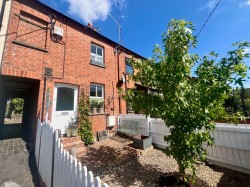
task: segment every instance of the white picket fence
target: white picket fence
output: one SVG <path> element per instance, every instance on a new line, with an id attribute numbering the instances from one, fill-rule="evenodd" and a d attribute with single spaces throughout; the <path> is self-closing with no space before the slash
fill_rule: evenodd
<path id="1" fill-rule="evenodd" d="M 58 130 L 54 130 L 48 121 L 42 123 L 38 119 L 35 154 L 38 167 L 39 173 L 43 181 L 47 187 L 107 187 L 109 186 L 105 183 L 102 185 L 99 177 L 93 177 L 93 173 L 87 170 L 86 166 L 84 166 L 74 158 L 68 152 L 63 149 L 63 144 L 61 144 L 60 135 Z"/>
<path id="2" fill-rule="evenodd" d="M 212 133 L 212 137 L 216 140 L 213 146 L 203 145 L 206 147 L 208 154 L 207 159 L 215 164 L 248 173 L 250 173 L 250 125 L 240 124 L 236 126 L 232 124 L 231 125 L 219 123 L 215 125 L 217 126 Z M 157 147 L 164 148 L 169 145 L 164 141 L 164 136 L 168 136 L 171 133 L 169 128 L 167 128 L 163 120 L 151 118 L 141 115 L 131 114 L 126 115 L 119 115 L 119 119 L 118 122 L 120 123 L 124 120 L 138 121 L 140 134 L 148 136 L 148 135 L 152 136 L 152 141 Z"/>

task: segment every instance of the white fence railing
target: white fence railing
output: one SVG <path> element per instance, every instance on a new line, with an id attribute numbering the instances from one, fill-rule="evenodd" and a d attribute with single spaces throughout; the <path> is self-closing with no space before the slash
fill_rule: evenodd
<path id="1" fill-rule="evenodd" d="M 42 123 L 38 119 L 35 154 L 38 167 L 39 173 L 43 181 L 47 187 L 105 187 L 109 186 L 105 183 L 102 185 L 99 177 L 93 177 L 93 173 L 87 170 L 86 166 L 82 166 L 80 162 L 66 151 L 64 150 L 59 137 L 59 131 L 53 129 L 49 122 Z"/>
<path id="2" fill-rule="evenodd" d="M 250 173 L 250 126 L 242 124 L 238 125 L 232 125 L 217 123 L 215 128 L 212 133 L 212 136 L 215 140 L 214 145 L 210 146 L 204 145 L 206 147 L 208 154 L 207 158 L 211 161 L 215 161 L 215 164 L 223 163 L 227 165 L 220 164 L 220 165 L 245 172 Z M 164 148 L 168 145 L 164 140 L 164 136 L 168 136 L 171 133 L 169 128 L 167 128 L 163 120 L 159 119 L 150 118 L 142 115 L 129 114 L 127 115 L 119 115 L 119 124 L 123 120 L 129 120 L 138 121 L 139 127 L 139 133 L 144 135 L 148 135 L 152 136 L 152 141 L 157 147 Z"/>
<path id="3" fill-rule="evenodd" d="M 161 148 L 165 148 L 168 145 L 167 142 L 164 141 L 164 136 L 166 136 L 170 135 L 170 130 L 165 124 L 163 120 L 159 118 L 157 119 L 153 118 L 149 118 L 148 120 L 149 126 L 149 133 L 151 137 L 152 135 L 152 142 L 157 145 L 157 146 Z"/>
<path id="4" fill-rule="evenodd" d="M 232 124 L 228 125 L 227 124 L 217 123 L 216 127 L 212 133 L 212 137 L 213 137 L 215 141 L 213 146 L 206 146 L 205 144 L 208 154 L 207 158 L 212 161 L 215 161 L 235 166 L 245 169 L 249 170 L 250 168 L 250 126 L 244 125 L 246 124 L 241 124 L 236 126 Z M 245 171 L 249 173 L 250 171 Z"/>

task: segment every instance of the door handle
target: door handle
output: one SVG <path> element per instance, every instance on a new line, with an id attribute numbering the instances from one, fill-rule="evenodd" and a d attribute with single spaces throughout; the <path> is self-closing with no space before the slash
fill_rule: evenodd
<path id="1" fill-rule="evenodd" d="M 63 112 L 60 114 L 65 115 L 69 114 L 69 112 Z"/>

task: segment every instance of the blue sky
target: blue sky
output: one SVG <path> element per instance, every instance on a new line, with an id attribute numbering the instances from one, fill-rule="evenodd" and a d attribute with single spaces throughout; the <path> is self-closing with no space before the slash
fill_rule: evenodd
<path id="1" fill-rule="evenodd" d="M 212 10 L 219 0 L 154 0 L 156 1 L 149 0 L 40 0 L 44 3 L 74 19 L 84 24 L 92 22 L 94 26 L 101 29 L 100 33 L 105 36 L 117 42 L 118 42 L 118 27 L 109 14 L 110 14 L 122 25 L 121 34 L 122 45 L 147 58 L 151 56 L 153 48 L 155 44 L 161 44 L 161 35 L 166 30 L 168 22 L 173 18 L 180 19 L 184 19 L 192 22 L 195 26 L 196 30 L 193 34 L 197 34 Z M 238 41 L 246 41 L 250 42 L 250 0 L 222 0 L 215 12 L 199 36 L 197 48 L 191 51 L 200 55 L 208 54 L 211 51 L 215 51 L 224 57 L 227 51 L 232 50 L 231 44 Z M 244 85 L 250 88 L 250 81 Z"/>

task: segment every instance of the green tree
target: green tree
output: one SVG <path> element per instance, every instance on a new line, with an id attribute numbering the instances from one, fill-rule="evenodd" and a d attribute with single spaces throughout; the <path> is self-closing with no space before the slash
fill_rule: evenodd
<path id="1" fill-rule="evenodd" d="M 224 101 L 231 90 L 231 83 L 242 85 L 242 81 L 246 75 L 247 68 L 243 61 L 249 55 L 244 52 L 244 48 L 250 44 L 244 42 L 235 44 L 236 49 L 229 52 L 227 57 L 217 61 L 218 55 L 213 52 L 201 58 L 197 55 L 193 55 L 189 53 L 190 48 L 195 47 L 197 42 L 192 33 L 194 28 L 191 22 L 187 22 L 183 20 L 173 20 L 169 23 L 167 32 L 163 34 L 162 38 L 164 50 L 157 46 L 153 49 L 153 57 L 148 60 L 132 60 L 131 63 L 136 72 L 131 77 L 134 81 L 139 82 L 144 86 L 158 90 L 160 94 L 143 94 L 135 89 L 127 91 L 124 98 L 131 104 L 134 110 L 142 110 L 147 115 L 158 116 L 162 118 L 167 126 L 170 127 L 171 134 L 165 138 L 169 145 L 166 149 L 166 154 L 171 155 L 178 162 L 180 175 L 185 178 L 187 170 L 191 170 L 193 182 L 195 178 L 195 163 L 199 160 L 204 160 L 206 156 L 206 150 L 202 147 L 205 142 L 209 145 L 213 145 L 213 140 L 210 135 L 210 131 L 215 128 L 214 120 L 228 120 L 236 122 L 239 114 L 229 115 L 225 112 Z M 196 67 L 195 74 L 196 78 L 192 78 L 191 69 Z"/>
<path id="2" fill-rule="evenodd" d="M 246 98 L 246 99 L 250 99 L 250 88 L 246 88 L 245 94 Z"/>
<path id="3" fill-rule="evenodd" d="M 22 114 L 23 112 L 24 103 L 24 99 L 20 98 L 13 98 L 12 100 L 11 98 L 10 105 L 12 104 L 14 107 L 14 109 L 15 113 Z"/>
<path id="4" fill-rule="evenodd" d="M 242 112 L 242 103 L 241 96 L 240 92 L 241 93 L 240 89 L 236 88 L 237 89 L 232 89 L 232 90 L 229 94 L 228 98 L 226 99 L 225 100 L 224 107 L 225 105 L 227 113 L 231 114 L 233 113 Z"/>
<path id="5" fill-rule="evenodd" d="M 226 111 L 230 114 L 239 112 L 243 114 L 244 114 L 245 117 L 247 117 L 249 116 L 250 104 L 249 102 L 250 100 L 248 96 L 248 89 L 242 88 L 241 89 L 235 88 L 237 89 L 232 89 L 232 90 L 229 95 L 227 99 L 225 99 L 225 103 L 224 106 L 226 107 Z"/>
<path id="6" fill-rule="evenodd" d="M 79 116 L 78 117 L 78 122 L 80 126 L 79 130 L 78 128 L 78 133 L 81 138 L 82 142 L 83 140 L 85 144 L 88 145 L 92 143 L 93 143 L 94 139 L 93 138 L 92 125 L 89 119 L 90 106 L 90 102 L 89 97 L 85 95 L 84 90 L 82 90 L 79 100 L 78 109 Z"/>

